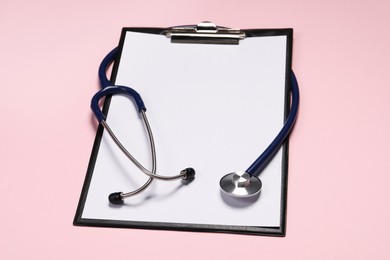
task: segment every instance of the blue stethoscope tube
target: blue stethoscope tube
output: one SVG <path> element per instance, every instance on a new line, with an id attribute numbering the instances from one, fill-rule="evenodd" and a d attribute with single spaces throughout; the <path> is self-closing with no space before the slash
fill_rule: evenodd
<path id="1" fill-rule="evenodd" d="M 291 70 L 291 96 L 292 100 L 289 114 L 282 128 L 275 138 L 259 157 L 255 160 L 245 172 L 237 172 L 226 175 L 221 179 L 220 185 L 223 192 L 236 197 L 250 197 L 259 193 L 262 185 L 260 180 L 256 177 L 266 166 L 277 152 L 291 131 L 295 123 L 297 116 L 299 104 L 299 89 L 297 79 Z M 105 122 L 105 117 L 99 107 L 98 103 L 101 98 L 108 95 L 122 94 L 133 98 L 137 106 L 138 110 L 143 116 L 145 121 L 145 114 L 146 108 L 139 93 L 131 88 L 123 86 L 113 85 L 106 75 L 106 71 L 110 65 L 115 59 L 118 53 L 118 46 L 105 56 L 100 65 L 98 73 L 101 87 L 102 89 L 93 96 L 91 103 L 91 107 L 99 123 L 103 123 L 106 128 L 110 129 Z M 195 171 L 191 168 L 185 168 L 180 174 L 167 179 L 176 179 L 180 177 L 186 180 L 186 171 L 189 170 L 189 177 L 193 178 Z M 123 202 L 122 193 L 115 193 L 116 201 L 110 201 L 116 204 Z M 153 178 L 155 171 L 155 165 L 153 165 L 154 173 L 150 172 L 141 166 L 145 170 L 149 173 L 150 178 Z M 116 141 L 119 146 L 121 145 Z"/>
<path id="2" fill-rule="evenodd" d="M 278 134 L 268 147 L 264 151 L 252 164 L 246 171 L 250 176 L 254 175 L 264 168 L 273 156 L 278 150 L 291 131 L 296 121 L 299 104 L 299 90 L 297 80 L 293 72 L 291 70 L 291 92 L 292 100 L 289 114 L 282 128 Z"/>

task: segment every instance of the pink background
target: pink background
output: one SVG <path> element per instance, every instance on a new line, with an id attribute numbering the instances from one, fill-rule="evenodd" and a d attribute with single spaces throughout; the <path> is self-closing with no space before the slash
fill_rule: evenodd
<path id="1" fill-rule="evenodd" d="M 0 143 L 1 243 L 0 259 L 234 259 L 390 259 L 388 240 L 390 212 L 389 121 L 390 104 L 389 69 L 390 54 L 389 17 L 390 1 L 331 0 L 327 1 L 298 0 L 294 1 L 206 0 L 132 1 L 37 1 L 3 0 L 0 3 L 1 111 Z M 210 20 L 220 25 L 245 28 L 294 28 L 294 50 L 293 67 L 300 83 L 302 101 L 298 121 L 290 142 L 290 167 L 287 224 L 287 237 L 280 238 L 207 233 L 78 227 L 72 225 L 94 138 L 96 125 L 89 108 L 90 98 L 98 89 L 97 70 L 101 58 L 118 43 L 121 28 L 125 26 L 166 26 L 197 23 L 204 20 Z"/>

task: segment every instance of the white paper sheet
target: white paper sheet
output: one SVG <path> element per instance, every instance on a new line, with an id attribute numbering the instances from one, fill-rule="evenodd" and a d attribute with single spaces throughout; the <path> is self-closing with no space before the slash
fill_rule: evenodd
<path id="1" fill-rule="evenodd" d="M 157 152 L 157 173 L 164 175 L 178 174 L 185 167 L 193 167 L 196 171 L 196 179 L 191 183 L 183 186 L 180 181 L 167 182 L 155 180 L 149 189 L 138 196 L 126 199 L 125 205 L 119 207 L 110 205 L 106 197 L 111 193 L 118 191 L 126 192 L 136 189 L 148 178 L 134 166 L 117 148 L 106 132 L 103 136 L 83 212 L 81 218 L 139 221 L 273 227 L 280 226 L 281 197 L 282 155 L 281 150 L 259 176 L 263 183 L 262 193 L 256 201 L 230 201 L 223 196 L 219 187 L 219 178 L 230 172 L 246 170 L 274 138 L 283 125 L 286 65 L 286 36 L 259 37 L 247 38 L 236 45 L 173 44 L 165 36 L 143 33 L 127 32 L 115 84 L 132 87 L 140 93 L 148 110 L 147 115 L 153 131 Z M 134 104 L 126 97 L 114 96 L 111 101 L 107 121 L 118 137 L 135 157 L 151 170 L 151 157 L 146 132 Z"/>

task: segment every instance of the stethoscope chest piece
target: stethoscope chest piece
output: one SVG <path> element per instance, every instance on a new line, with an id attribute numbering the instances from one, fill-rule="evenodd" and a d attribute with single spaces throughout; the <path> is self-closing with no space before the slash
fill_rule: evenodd
<path id="1" fill-rule="evenodd" d="M 221 178 L 220 183 L 221 190 L 228 195 L 235 197 L 242 198 L 250 197 L 258 195 L 260 193 L 262 186 L 262 182 L 256 176 L 252 176 L 246 172 L 241 171 L 237 172 L 230 173 Z"/>

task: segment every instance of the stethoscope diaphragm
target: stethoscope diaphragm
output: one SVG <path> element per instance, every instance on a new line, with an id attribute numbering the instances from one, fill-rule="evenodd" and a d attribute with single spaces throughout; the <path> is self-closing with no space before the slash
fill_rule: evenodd
<path id="1" fill-rule="evenodd" d="M 221 178 L 220 183 L 221 190 L 225 193 L 231 196 L 241 198 L 245 198 L 255 196 L 260 193 L 262 187 L 262 183 L 259 178 L 243 171 L 236 172 L 230 173 Z"/>

